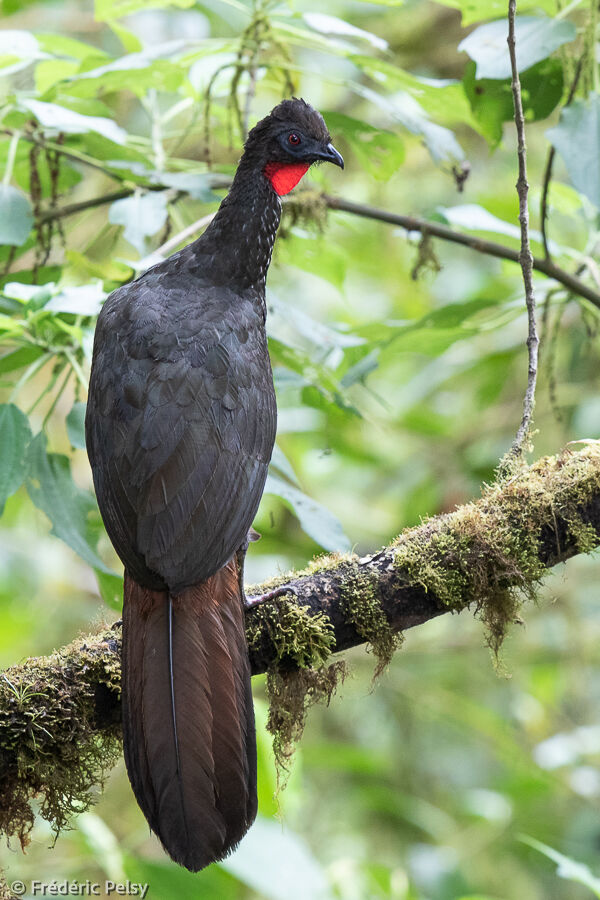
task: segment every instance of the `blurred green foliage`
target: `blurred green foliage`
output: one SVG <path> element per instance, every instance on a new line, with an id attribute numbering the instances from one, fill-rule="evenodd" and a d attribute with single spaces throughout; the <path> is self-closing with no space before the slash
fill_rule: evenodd
<path id="1" fill-rule="evenodd" d="M 279 408 L 278 446 L 257 524 L 263 538 L 249 553 L 248 580 L 253 582 L 308 560 L 323 548 L 372 550 L 424 515 L 442 513 L 476 494 L 510 444 L 520 415 L 527 368 L 523 292 L 518 266 L 462 247 L 430 241 L 369 219 L 324 210 L 319 191 L 450 224 L 453 228 L 518 248 L 515 139 L 506 46 L 506 4 L 497 0 L 334 2 L 249 0 L 100 0 L 77 3 L 3 1 L 4 28 L 0 33 L 0 402 L 0 660 L 4 665 L 47 652 L 91 624 L 117 618 L 121 572 L 95 507 L 81 430 L 95 315 L 107 293 L 150 265 L 165 243 L 214 210 L 239 156 L 245 129 L 282 97 L 296 92 L 322 110 L 347 163 L 345 173 L 314 170 L 285 215 L 269 279 L 269 331 Z M 264 686 L 257 682 L 261 817 L 232 859 L 195 877 L 170 863 L 149 833 L 120 765 L 94 811 L 78 817 L 54 847 L 47 823 L 38 821 L 27 854 L 0 848 L 8 879 L 149 881 L 151 898 L 475 900 L 576 900 L 597 894 L 600 869 L 599 562 L 594 554 L 550 575 L 542 602 L 505 648 L 506 679 L 492 669 L 478 624 L 462 615 L 415 628 L 375 691 L 370 687 L 373 660 L 360 649 L 350 654 L 354 675 L 328 709 L 313 710 L 287 789 L 274 800 L 276 781 L 265 721 Z M 591 1 L 529 0 L 519 4 L 517 38 L 527 129 L 533 250 L 543 256 L 539 207 L 549 145 L 558 151 L 547 196 L 549 247 L 555 261 L 600 291 L 598 215 L 600 200 L 597 11 Z M 553 452 L 569 440 L 600 437 L 598 307 L 536 276 L 542 344 L 535 453 Z"/>

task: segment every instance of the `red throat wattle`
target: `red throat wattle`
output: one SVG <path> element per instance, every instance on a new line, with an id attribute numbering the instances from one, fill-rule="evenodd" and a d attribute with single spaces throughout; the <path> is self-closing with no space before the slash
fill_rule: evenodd
<path id="1" fill-rule="evenodd" d="M 309 163 L 282 163 L 270 162 L 265 167 L 264 172 L 277 194 L 281 196 L 290 192 L 298 183 L 307 171 L 309 167 Z"/>

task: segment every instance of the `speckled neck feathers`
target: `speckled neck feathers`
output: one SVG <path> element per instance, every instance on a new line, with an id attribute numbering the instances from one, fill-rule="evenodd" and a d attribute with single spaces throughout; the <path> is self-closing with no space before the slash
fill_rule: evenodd
<path id="1" fill-rule="evenodd" d="M 266 277 L 281 216 L 281 201 L 262 171 L 253 168 L 242 159 L 230 191 L 223 201 L 212 223 L 197 243 L 197 247 L 207 258 L 207 266 L 212 281 L 242 289 L 253 288 L 264 295 Z"/>

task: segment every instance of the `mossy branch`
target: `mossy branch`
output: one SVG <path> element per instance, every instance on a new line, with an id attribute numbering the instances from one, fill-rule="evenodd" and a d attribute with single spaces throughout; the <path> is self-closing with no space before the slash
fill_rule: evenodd
<path id="1" fill-rule="evenodd" d="M 567 448 L 560 456 L 544 458 L 529 467 L 520 463 L 516 471 L 483 491 L 482 498 L 409 529 L 380 552 L 361 558 L 351 554 L 319 558 L 304 571 L 287 574 L 251 590 L 255 593 L 290 584 L 296 593 L 256 607 L 247 614 L 247 631 L 253 674 L 267 672 L 276 752 L 283 763 L 289 755 L 290 742 L 300 733 L 308 702 L 322 697 L 328 699 L 343 672 L 340 663 L 327 664 L 331 654 L 365 642 L 371 645 L 381 670 L 390 659 L 402 631 L 442 614 L 470 608 L 485 621 L 490 647 L 497 652 L 508 625 L 516 620 L 521 601 L 532 597 L 546 569 L 577 554 L 587 552 L 600 545 L 600 442 L 589 442 L 581 449 Z M 0 674 L 0 831 L 26 841 L 33 819 L 31 799 L 42 794 L 41 812 L 58 829 L 65 825 L 69 814 L 94 802 L 90 790 L 104 779 L 119 751 L 120 719 L 120 630 L 118 626 L 78 640 L 48 657 L 31 659 Z"/>

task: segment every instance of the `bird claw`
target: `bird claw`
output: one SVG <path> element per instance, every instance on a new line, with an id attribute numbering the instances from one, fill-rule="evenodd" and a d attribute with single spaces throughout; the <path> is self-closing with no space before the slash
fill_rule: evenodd
<path id="1" fill-rule="evenodd" d="M 245 609 L 251 609 L 265 601 L 266 601 L 275 599 L 286 594 L 291 594 L 297 597 L 299 592 L 292 586 L 284 586 L 254 597 L 245 597 Z"/>

